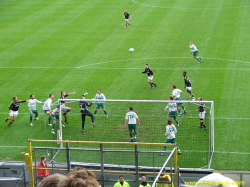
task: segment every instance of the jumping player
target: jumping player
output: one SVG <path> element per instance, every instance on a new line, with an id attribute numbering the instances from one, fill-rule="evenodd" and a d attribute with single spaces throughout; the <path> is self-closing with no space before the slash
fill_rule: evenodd
<path id="1" fill-rule="evenodd" d="M 103 94 L 101 89 L 98 89 L 98 93 L 95 95 L 95 99 L 99 100 L 101 101 L 97 101 L 96 110 L 95 108 L 94 116 L 95 116 L 100 107 L 101 107 L 103 111 L 106 116 L 106 118 L 108 118 L 108 114 L 107 114 L 105 106 L 105 102 L 104 102 L 106 99 L 105 95 Z"/>
<path id="2" fill-rule="evenodd" d="M 207 129 L 204 123 L 205 113 L 206 115 L 205 107 L 205 103 L 203 103 L 201 102 L 199 106 L 198 110 L 195 111 L 201 112 L 199 114 L 200 124 L 200 128 L 203 128 L 203 130 L 207 130 Z M 200 97 L 197 99 L 200 101 L 202 101 L 202 98 Z"/>
<path id="3" fill-rule="evenodd" d="M 153 88 L 154 90 L 154 87 L 158 86 L 156 84 L 152 82 L 153 78 L 154 71 L 150 68 L 149 69 L 149 65 L 147 64 L 145 64 L 145 70 L 141 72 L 144 74 L 147 73 L 148 77 L 148 82 L 150 85 L 152 90 Z"/>
<path id="4" fill-rule="evenodd" d="M 173 102 L 170 103 L 169 102 L 165 109 L 166 112 L 168 108 L 169 110 L 169 111 L 167 115 L 167 120 L 171 120 L 170 119 L 172 116 L 176 122 L 177 126 L 178 127 L 179 127 L 179 123 L 177 117 L 177 104 Z M 172 102 L 173 98 L 171 95 L 169 98 L 170 102 L 171 100 Z"/>
<path id="5" fill-rule="evenodd" d="M 71 108 L 70 107 L 66 107 L 65 104 L 65 102 L 63 101 L 61 101 L 62 105 L 61 105 L 63 113 L 64 111 L 63 115 L 65 119 L 64 123 L 65 122 L 67 124 L 68 124 L 67 117 L 68 112 L 72 111 L 71 110 Z M 72 93 L 66 94 L 65 91 L 61 91 L 61 95 L 60 99 L 64 99 L 69 96 L 72 95 L 76 94 L 76 91 Z"/>
<path id="6" fill-rule="evenodd" d="M 5 123 L 6 122 L 9 120 L 11 120 L 11 121 L 8 125 L 10 128 L 11 124 L 13 124 L 16 119 L 18 115 L 19 104 L 21 103 L 28 102 L 28 100 L 23 100 L 25 101 L 18 100 L 17 96 L 14 96 L 13 99 L 13 101 L 9 107 L 9 111 L 10 111 L 9 117 L 5 119 Z"/>
<path id="7" fill-rule="evenodd" d="M 178 90 L 174 84 L 172 87 L 173 91 L 172 92 L 172 96 L 173 98 L 174 96 L 175 100 L 182 100 L 181 96 L 182 96 L 183 93 L 182 90 L 179 89 Z M 185 108 L 182 103 L 177 103 L 178 110 L 179 114 L 179 117 L 182 117 L 182 112 L 181 114 L 180 105 L 184 111 L 185 114 L 186 112 Z"/>
<path id="8" fill-rule="evenodd" d="M 189 94 L 191 95 L 193 101 L 195 101 L 195 98 L 193 93 L 192 92 L 191 82 L 189 78 L 186 74 L 187 74 L 185 70 L 183 73 L 184 78 L 184 82 L 185 86 L 184 86 Z"/>
<path id="9" fill-rule="evenodd" d="M 90 104 L 85 101 L 80 101 L 79 106 L 80 104 L 80 108 L 82 120 L 82 128 L 81 132 L 84 132 L 85 128 L 84 130 L 85 124 L 85 119 L 86 115 L 91 117 L 92 125 L 95 126 L 94 121 L 94 115 L 88 111 L 87 107 L 88 107 L 92 106 L 93 102 L 91 103 Z M 84 100 L 85 100 L 85 96 L 88 94 L 86 93 L 83 95 L 82 95 L 81 99 Z"/>
<path id="10" fill-rule="evenodd" d="M 37 110 L 36 107 L 36 103 L 37 103 L 41 104 L 45 102 L 39 101 L 37 100 L 33 94 L 30 95 L 30 100 L 28 102 L 29 111 L 30 115 L 30 125 L 33 126 L 33 112 L 35 115 L 35 120 L 38 120 L 38 115 L 39 115 Z"/>
<path id="11" fill-rule="evenodd" d="M 49 122 L 48 125 L 51 126 L 52 126 L 51 122 L 52 118 L 51 119 L 52 115 L 52 110 L 51 109 L 52 101 L 54 97 L 54 95 L 52 94 L 50 94 L 49 97 L 45 102 L 43 108 L 43 112 L 44 110 L 45 114 L 49 115 L 48 122 Z"/>

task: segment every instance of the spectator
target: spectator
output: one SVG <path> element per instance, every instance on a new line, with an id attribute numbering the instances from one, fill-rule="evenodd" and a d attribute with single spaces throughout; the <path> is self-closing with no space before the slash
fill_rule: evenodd
<path id="1" fill-rule="evenodd" d="M 114 187 L 130 187 L 129 183 L 124 180 L 124 176 L 122 175 L 119 176 L 119 181 L 116 183 L 115 183 Z"/>
<path id="2" fill-rule="evenodd" d="M 141 178 L 141 183 L 139 187 L 151 187 L 151 186 L 148 182 L 147 184 L 146 178 L 147 177 L 143 176 Z"/>
<path id="3" fill-rule="evenodd" d="M 171 179 L 170 175 L 165 175 L 167 174 L 159 176 L 158 181 L 164 182 L 171 181 Z M 169 187 L 174 187 L 174 184 L 172 183 L 172 186 L 171 185 L 171 184 L 165 183 L 158 183 L 157 182 L 156 187 Z"/>
<path id="4" fill-rule="evenodd" d="M 59 187 L 58 185 L 60 181 L 64 181 L 67 180 L 67 176 L 57 173 L 53 174 L 45 178 L 39 183 L 38 187 Z"/>
<path id="5" fill-rule="evenodd" d="M 44 179 L 42 178 L 49 176 L 50 172 L 49 174 L 49 170 L 43 168 L 48 168 L 46 160 L 46 156 L 44 155 L 42 156 L 41 157 L 41 161 L 39 162 L 37 171 L 38 175 L 38 180 L 40 181 Z M 40 169 L 41 168 L 43 169 Z"/>

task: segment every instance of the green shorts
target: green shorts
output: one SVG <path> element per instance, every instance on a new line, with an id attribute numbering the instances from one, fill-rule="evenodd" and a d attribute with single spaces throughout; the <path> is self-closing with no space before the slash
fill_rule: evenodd
<path id="1" fill-rule="evenodd" d="M 182 100 L 182 98 L 180 97 L 178 98 L 175 99 L 177 100 Z M 179 105 L 183 103 L 177 103 L 177 107 L 181 106 Z"/>
<path id="2" fill-rule="evenodd" d="M 172 118 L 177 119 L 177 111 L 172 111 L 168 113 L 167 116 L 168 117 L 174 117 Z"/>
<path id="3" fill-rule="evenodd" d="M 198 56 L 198 51 L 194 51 L 193 54 L 193 56 Z"/>
<path id="4" fill-rule="evenodd" d="M 101 106 L 102 109 L 105 108 L 105 103 L 97 103 L 96 108 L 97 109 L 99 109 Z"/>
<path id="5" fill-rule="evenodd" d="M 176 143 L 176 139 L 174 138 L 172 139 L 166 139 L 165 143 Z"/>
<path id="6" fill-rule="evenodd" d="M 57 118 L 59 121 L 59 115 L 52 115 L 52 119 L 54 122 Z"/>
<path id="7" fill-rule="evenodd" d="M 49 111 L 50 113 L 50 110 L 44 110 L 44 113 L 47 114 L 48 114 Z"/>
<path id="8" fill-rule="evenodd" d="M 30 115 L 33 115 L 33 113 L 36 114 L 38 114 L 38 111 L 36 110 L 30 110 Z"/>
<path id="9" fill-rule="evenodd" d="M 134 128 L 134 131 L 137 131 L 137 125 L 135 124 L 128 124 L 128 130 L 131 132 Z"/>

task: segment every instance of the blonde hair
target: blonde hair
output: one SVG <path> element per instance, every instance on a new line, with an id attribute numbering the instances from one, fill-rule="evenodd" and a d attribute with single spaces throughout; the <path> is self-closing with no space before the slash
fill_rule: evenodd
<path id="1" fill-rule="evenodd" d="M 142 176 L 141 179 L 142 182 L 146 182 L 146 176 Z"/>

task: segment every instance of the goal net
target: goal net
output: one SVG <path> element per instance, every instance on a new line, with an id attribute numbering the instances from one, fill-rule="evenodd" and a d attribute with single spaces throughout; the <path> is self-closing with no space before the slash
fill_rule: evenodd
<path id="1" fill-rule="evenodd" d="M 125 127 L 125 116 L 128 111 L 129 107 L 133 107 L 133 111 L 138 115 L 141 125 L 137 125 L 137 142 L 154 143 L 164 143 L 167 137 L 165 136 L 166 130 L 168 109 L 165 111 L 167 104 L 172 102 L 179 103 L 181 102 L 185 108 L 186 112 L 185 114 L 181 106 L 179 106 L 183 117 L 177 117 L 179 124 L 179 128 L 173 118 L 171 118 L 172 122 L 177 128 L 176 141 L 181 150 L 182 154 L 178 158 L 178 164 L 180 167 L 193 168 L 210 168 L 212 157 L 214 150 L 214 110 L 213 101 L 202 101 L 206 107 L 206 114 L 204 120 L 207 130 L 203 130 L 200 126 L 199 112 L 196 111 L 200 105 L 200 101 L 184 101 L 154 100 L 105 100 L 107 116 L 100 107 L 95 116 L 94 121 L 95 126 L 92 125 L 91 116 L 85 116 L 85 123 L 84 132 L 82 132 L 82 116 L 80 110 L 80 99 L 59 99 L 60 112 L 59 115 L 60 119 L 57 122 L 55 129 L 56 134 L 48 134 L 53 139 L 77 141 L 96 141 L 119 142 L 130 142 L 130 136 L 128 127 Z M 120 159 L 119 164 L 128 163 L 129 154 L 124 157 L 115 153 L 112 153 L 116 159 Z M 71 111 L 67 115 L 68 125 L 64 121 L 64 112 L 61 103 L 63 102 L 66 106 L 71 108 Z M 93 102 L 92 106 L 87 107 L 90 113 L 94 114 L 97 104 L 94 100 L 86 99 L 85 101 L 90 104 Z M 140 159 L 146 162 L 141 164 L 151 166 L 155 158 L 162 155 L 159 154 L 147 159 L 144 158 Z M 119 150 L 129 150 L 131 146 L 114 145 L 106 149 Z M 147 146 L 141 149 L 142 152 L 144 150 L 161 151 L 163 147 Z M 94 144 L 85 145 L 83 146 L 90 148 L 95 148 Z M 89 162 L 91 162 L 92 155 L 83 155 L 89 157 Z M 83 148 L 76 144 L 75 147 Z M 75 156 L 79 158 L 80 154 Z M 161 166 L 162 162 L 158 164 Z"/>

